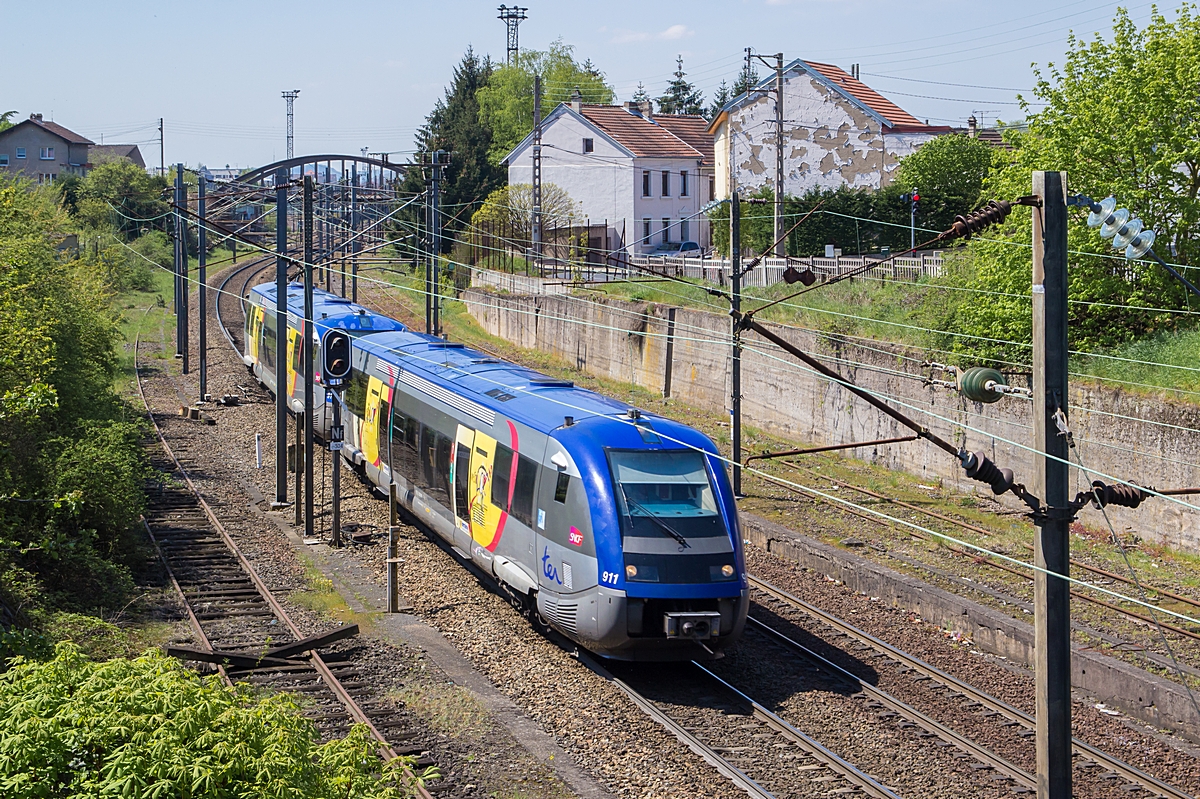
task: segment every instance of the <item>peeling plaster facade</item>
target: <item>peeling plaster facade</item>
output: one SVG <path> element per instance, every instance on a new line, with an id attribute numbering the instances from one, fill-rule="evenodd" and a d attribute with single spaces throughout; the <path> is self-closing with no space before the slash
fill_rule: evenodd
<path id="1" fill-rule="evenodd" d="M 866 104 L 822 72 L 798 60 L 787 67 L 784 74 L 784 192 L 795 197 L 813 188 L 859 187 L 877 189 L 889 184 L 900 159 L 938 135 L 951 132 L 949 127 L 923 125 L 853 79 L 856 93 L 879 100 L 904 116 L 903 124 Z M 775 94 L 757 91 L 732 100 L 709 128 L 715 139 L 716 197 L 727 198 L 733 185 L 751 192 L 774 185 L 776 162 Z M 774 75 L 758 83 L 759 88 L 774 89 Z M 834 67 L 820 65 L 826 70 L 850 77 Z"/>

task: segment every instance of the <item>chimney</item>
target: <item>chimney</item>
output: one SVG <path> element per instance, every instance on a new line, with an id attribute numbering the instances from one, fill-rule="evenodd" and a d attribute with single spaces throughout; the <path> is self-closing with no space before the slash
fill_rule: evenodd
<path id="1" fill-rule="evenodd" d="M 571 107 L 574 112 L 580 113 L 582 109 L 582 97 L 579 86 L 576 86 L 571 98 Z"/>
<path id="2" fill-rule="evenodd" d="M 967 121 L 967 133 L 968 137 L 973 139 L 977 137 L 977 120 L 972 114 Z"/>
<path id="3" fill-rule="evenodd" d="M 43 121 L 43 114 L 41 113 L 32 114 L 31 112 L 30 119 L 39 123 Z"/>
<path id="4" fill-rule="evenodd" d="M 639 104 L 639 109 L 644 117 L 648 120 L 652 118 L 653 114 L 653 101 L 648 99 Z"/>
<path id="5" fill-rule="evenodd" d="M 631 113 L 640 113 L 639 104 L 635 102 L 631 101 L 626 101 L 622 104 L 626 110 Z"/>

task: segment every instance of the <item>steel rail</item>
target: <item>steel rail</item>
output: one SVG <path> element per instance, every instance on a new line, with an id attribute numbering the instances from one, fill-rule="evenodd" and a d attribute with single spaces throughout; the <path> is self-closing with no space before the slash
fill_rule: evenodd
<path id="1" fill-rule="evenodd" d="M 233 278 L 252 267 L 258 267 L 258 271 L 264 271 L 274 259 L 268 256 L 263 257 L 252 260 L 245 265 L 229 272 L 222 280 L 216 291 L 216 295 L 214 305 L 217 324 L 225 338 L 236 353 L 240 356 L 244 353 L 239 351 L 221 314 L 220 305 L 221 299 L 229 295 L 226 288 Z M 242 290 L 238 295 L 239 302 L 243 302 L 242 295 L 251 278 L 249 276 L 243 285 Z"/>
<path id="2" fill-rule="evenodd" d="M 189 474 L 168 443 L 155 415 L 145 396 L 138 358 L 140 331 L 135 338 L 134 367 L 139 396 L 148 413 L 157 437 L 165 452 L 175 465 L 191 493 L 195 496 L 207 519 L 220 536 L 279 620 L 285 624 L 298 641 L 305 637 L 237 546 L 193 482 Z M 365 725 L 379 744 L 381 756 L 387 761 L 396 761 L 399 756 L 355 700 L 349 694 L 316 650 L 310 650 L 309 661 L 329 688 L 344 706 L 354 720 Z M 404 775 L 416 789 L 419 799 L 433 798 L 408 765 L 404 764 L 402 768 Z"/>
<path id="3" fill-rule="evenodd" d="M 748 579 L 752 586 L 805 613 L 859 642 L 871 647 L 913 670 L 974 701 L 1004 717 L 1029 729 L 1035 729 L 1035 720 L 1033 716 L 909 654 L 815 606 L 757 577 L 747 574 Z M 1072 741 L 1073 751 L 1153 793 L 1172 799 L 1195 799 L 1193 796 L 1130 765 L 1073 736 Z"/>
<path id="4" fill-rule="evenodd" d="M 883 689 L 868 682 L 775 629 L 751 616 L 748 620 L 754 627 L 824 670 L 849 682 L 860 690 L 864 696 L 877 702 L 928 732 L 950 743 L 1006 777 L 1030 790 L 1036 790 L 1037 784 L 1035 776 L 985 747 L 973 741 L 895 697 Z"/>

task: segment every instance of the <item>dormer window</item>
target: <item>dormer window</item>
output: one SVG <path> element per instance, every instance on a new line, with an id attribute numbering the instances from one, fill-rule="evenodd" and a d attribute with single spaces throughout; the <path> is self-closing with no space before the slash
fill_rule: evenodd
<path id="1" fill-rule="evenodd" d="M 582 138 L 582 153 L 592 153 L 594 150 L 594 138 Z"/>

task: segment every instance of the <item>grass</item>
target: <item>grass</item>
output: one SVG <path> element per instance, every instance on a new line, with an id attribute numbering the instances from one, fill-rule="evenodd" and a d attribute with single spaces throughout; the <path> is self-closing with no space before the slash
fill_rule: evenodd
<path id="1" fill-rule="evenodd" d="M 113 307 L 119 314 L 118 330 L 128 346 L 120 350 L 120 363 L 118 372 L 114 377 L 114 388 L 123 395 L 127 395 L 130 381 L 135 378 L 133 345 L 139 333 L 144 340 L 158 342 L 164 346 L 152 356 L 159 360 L 167 360 L 173 350 L 174 334 L 174 316 L 170 307 L 173 290 L 173 275 L 161 270 L 153 270 L 152 275 L 153 287 L 147 291 L 131 291 L 118 294 L 113 300 Z"/>
<path id="2" fill-rule="evenodd" d="M 310 557 L 300 552 L 297 556 L 304 567 L 305 588 L 290 593 L 288 599 L 295 604 L 345 624 L 357 624 L 363 634 L 370 633 L 376 626 L 372 614 L 357 612 L 352 609 L 336 588 L 333 582 L 323 574 Z"/>

